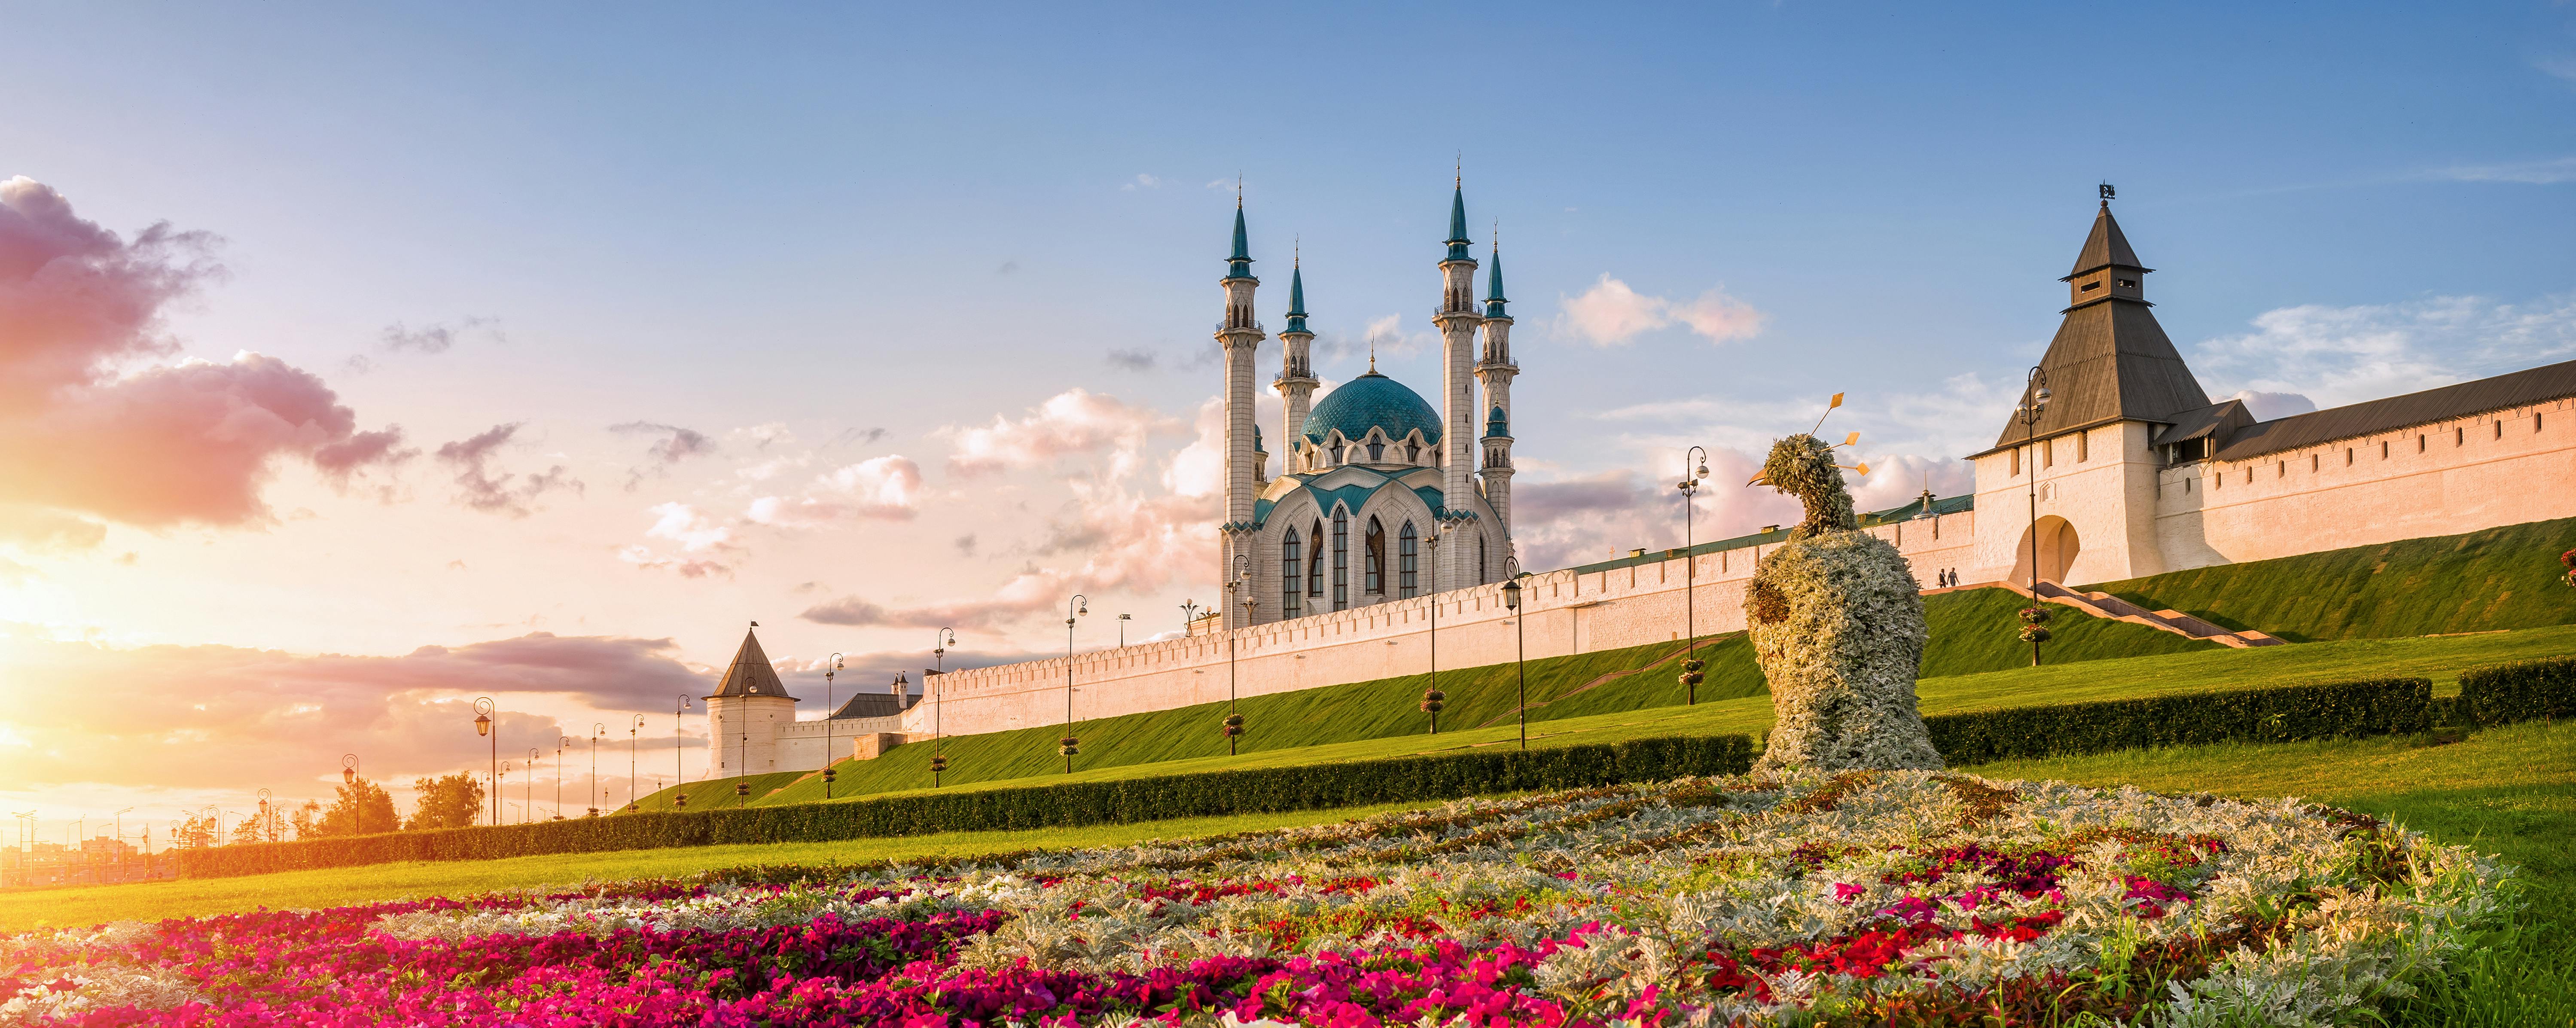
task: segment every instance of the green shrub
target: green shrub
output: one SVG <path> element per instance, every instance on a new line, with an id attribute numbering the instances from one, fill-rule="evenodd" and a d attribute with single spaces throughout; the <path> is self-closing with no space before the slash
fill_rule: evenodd
<path id="1" fill-rule="evenodd" d="M 2461 700 L 2479 726 L 2488 727 L 2524 720 L 2565 717 L 2576 713 L 2576 658 L 2548 658 L 2474 668 L 2461 674 Z"/>
<path id="2" fill-rule="evenodd" d="M 2088 754 L 2126 749 L 2225 742 L 2270 742 L 2342 736 L 2414 733 L 2430 728 L 2431 685 L 2428 679 L 2412 678 L 2330 683 L 1939 715 L 1925 719 L 1935 746 L 1952 766 L 1998 760 Z"/>
<path id="3" fill-rule="evenodd" d="M 581 852 L 709 845 L 823 841 L 975 830 L 1021 830 L 1350 806 L 1745 772 L 1752 762 L 1752 742 L 1744 735 L 1664 738 L 1533 750 L 1494 750 L 1400 759 L 1243 770 L 1007 789 L 918 794 L 855 802 L 629 814 L 616 817 L 194 849 L 180 854 L 185 877 L 218 877 L 402 861 L 467 860 Z"/>

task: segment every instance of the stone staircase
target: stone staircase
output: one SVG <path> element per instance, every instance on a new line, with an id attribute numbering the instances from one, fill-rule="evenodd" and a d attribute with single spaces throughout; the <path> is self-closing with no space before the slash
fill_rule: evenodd
<path id="1" fill-rule="evenodd" d="M 2285 645 L 2285 641 L 2254 630 L 2230 630 L 2175 610 L 2149 610 L 2104 592 L 2077 592 L 2053 582 L 2043 581 L 2038 584 L 2038 600 L 2071 607 L 2098 618 L 2122 621 L 2234 648 L 2246 648 Z M 1956 588 L 2001 588 L 2025 597 L 2034 595 L 2030 589 L 2018 583 L 1998 581 L 1961 586 Z"/>

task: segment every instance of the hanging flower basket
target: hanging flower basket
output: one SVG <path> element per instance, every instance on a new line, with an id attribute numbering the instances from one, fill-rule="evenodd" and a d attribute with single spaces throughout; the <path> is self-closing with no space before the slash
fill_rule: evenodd
<path id="1" fill-rule="evenodd" d="M 930 760 L 930 769 L 935 772 L 941 772 L 945 770 L 947 766 L 947 758 L 943 755 L 934 755 Z"/>
<path id="2" fill-rule="evenodd" d="M 2018 635 L 2023 642 L 2042 643 L 2049 641 L 2053 635 L 2047 628 L 2034 624 L 2023 627 Z"/>
<path id="3" fill-rule="evenodd" d="M 1059 740 L 1059 754 L 1068 757 L 1078 755 L 1078 738 L 1068 736 Z"/>
<path id="4" fill-rule="evenodd" d="M 2576 548 L 2562 554 L 2560 558 L 2563 566 L 2568 570 L 2561 577 L 2562 583 L 2572 587 L 2576 587 Z"/>
<path id="5" fill-rule="evenodd" d="M 1705 661 L 1693 657 L 1682 662 L 1681 666 L 1682 670 L 1677 680 L 1683 685 L 1693 687 L 1705 681 L 1704 673 Z"/>
<path id="6" fill-rule="evenodd" d="M 1421 711 L 1435 715 L 1444 709 L 1445 692 L 1434 689 L 1425 691 L 1420 706 Z"/>
<path id="7" fill-rule="evenodd" d="M 2017 611 L 2020 621 L 2026 625 L 2042 625 L 2052 620 L 2053 613 L 2043 607 L 2034 605 Z"/>
<path id="8" fill-rule="evenodd" d="M 1222 735 L 1230 738 L 1242 735 L 1244 730 L 1245 718 L 1239 714 L 1230 714 L 1223 719 Z"/>

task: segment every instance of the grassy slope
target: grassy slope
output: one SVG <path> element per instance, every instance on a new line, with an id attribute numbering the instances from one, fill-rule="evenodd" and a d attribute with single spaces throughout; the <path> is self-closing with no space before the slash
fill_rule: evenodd
<path id="1" fill-rule="evenodd" d="M 1240 746 L 1247 755 L 1380 739 L 1419 749 L 1405 739 L 1423 739 L 1428 720 L 1416 707 L 1432 678 L 1427 673 L 1247 698 L 1238 703 L 1248 725 Z M 1680 643 L 1670 642 L 1527 662 L 1532 720 L 1552 720 L 1680 706 L 1685 696 L 1677 678 Z M 1082 740 L 1077 768 L 1100 768 L 1224 757 L 1223 703 L 1076 722 L 1072 734 Z M 1933 639 L 1926 656 L 1926 672 L 1951 674 L 2013 667 L 2027 659 L 2014 634 L 2017 597 L 1999 590 L 1972 590 L 1929 597 L 1926 613 Z M 950 769 L 943 782 L 959 785 L 1046 776 L 1062 770 L 1055 743 L 1065 729 L 1051 726 L 952 738 L 944 744 Z M 2219 648 L 2141 626 L 2076 616 L 2061 620 L 2062 634 L 2051 650 L 2052 660 L 2079 661 Z M 1441 720 L 1444 731 L 1509 724 L 1515 704 L 1516 666 L 1501 664 L 1442 671 L 1439 681 L 1448 698 Z M 831 790 L 835 798 L 913 788 L 928 781 L 928 746 L 900 747 L 875 761 L 843 761 Z M 1766 696 L 1764 681 L 1740 632 L 1704 641 L 1709 667 L 1698 696 L 1703 702 Z M 776 804 L 821 801 L 825 791 L 818 775 L 788 784 L 770 775 L 755 783 L 755 803 Z M 689 804 L 734 803 L 729 782 L 693 784 Z M 640 803 L 657 810 L 668 800 L 665 792 Z"/>
<path id="2" fill-rule="evenodd" d="M 2576 624 L 2576 591 L 2559 583 L 2559 554 L 2576 546 L 2576 519 L 2559 519 L 2479 531 L 2192 570 L 2091 586 L 2155 609 L 2180 609 L 2229 628 L 2254 628 L 2289 640 L 2376 638 Z"/>
<path id="3" fill-rule="evenodd" d="M 2458 671 L 2476 665 L 2576 651 L 2576 626 L 2470 636 L 2393 640 L 2362 640 L 2240 650 L 2219 649 L 2121 660 L 2074 663 L 1926 680 L 1918 688 L 1924 714 L 1940 714 L 2044 703 L 2075 702 L 2394 675 L 2419 675 L 2435 679 L 2437 693 L 2456 693 Z M 1033 778 L 965 783 L 949 778 L 947 789 L 996 788 L 1423 755 L 1515 743 L 1517 726 L 1507 722 L 1493 727 L 1247 752 L 1238 758 L 1215 755 L 1144 764 L 1101 766 L 1081 757 L 1074 774 L 1046 773 Z M 1530 727 L 1532 747 L 1611 742 L 1660 736 L 1764 732 L 1772 721 L 1770 698 L 1758 695 L 1702 704 L 1533 721 Z M 898 791 L 928 791 L 927 746 L 903 746 L 870 763 L 904 771 L 912 787 Z M 818 788 L 774 797 L 791 803 L 819 800 Z M 1053 761 L 1051 737 L 1041 741 Z"/>
<path id="4" fill-rule="evenodd" d="M 1343 809 L 1185 819 L 1072 829 L 959 833 L 827 843 L 717 846 L 452 862 L 418 862 L 228 878 L 0 892 L 0 931 L 221 913 L 255 909 L 317 907 L 434 896 L 469 896 L 499 890 L 548 886 L 572 888 L 589 882 L 676 875 L 761 863 L 824 863 L 1009 852 L 1022 849 L 1104 846 L 1318 824 L 1435 804 L 1409 803 Z"/>

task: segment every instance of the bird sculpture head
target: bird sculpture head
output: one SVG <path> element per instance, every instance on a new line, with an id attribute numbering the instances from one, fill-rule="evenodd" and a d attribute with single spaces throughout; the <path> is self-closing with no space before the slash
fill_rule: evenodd
<path id="1" fill-rule="evenodd" d="M 1791 533 L 1793 538 L 1805 538 L 1829 531 L 1847 531 L 1859 528 L 1857 514 L 1841 473 L 1846 467 L 1836 463 L 1835 448 L 1857 445 L 1858 432 L 1850 433 L 1840 446 L 1824 444 L 1812 431 L 1780 439 L 1771 449 L 1761 471 L 1747 485 L 1768 485 L 1801 501 L 1805 517 Z M 1841 405 L 1843 394 L 1834 395 L 1827 412 Z M 1867 464 L 1849 466 L 1850 470 L 1866 475 Z"/>

